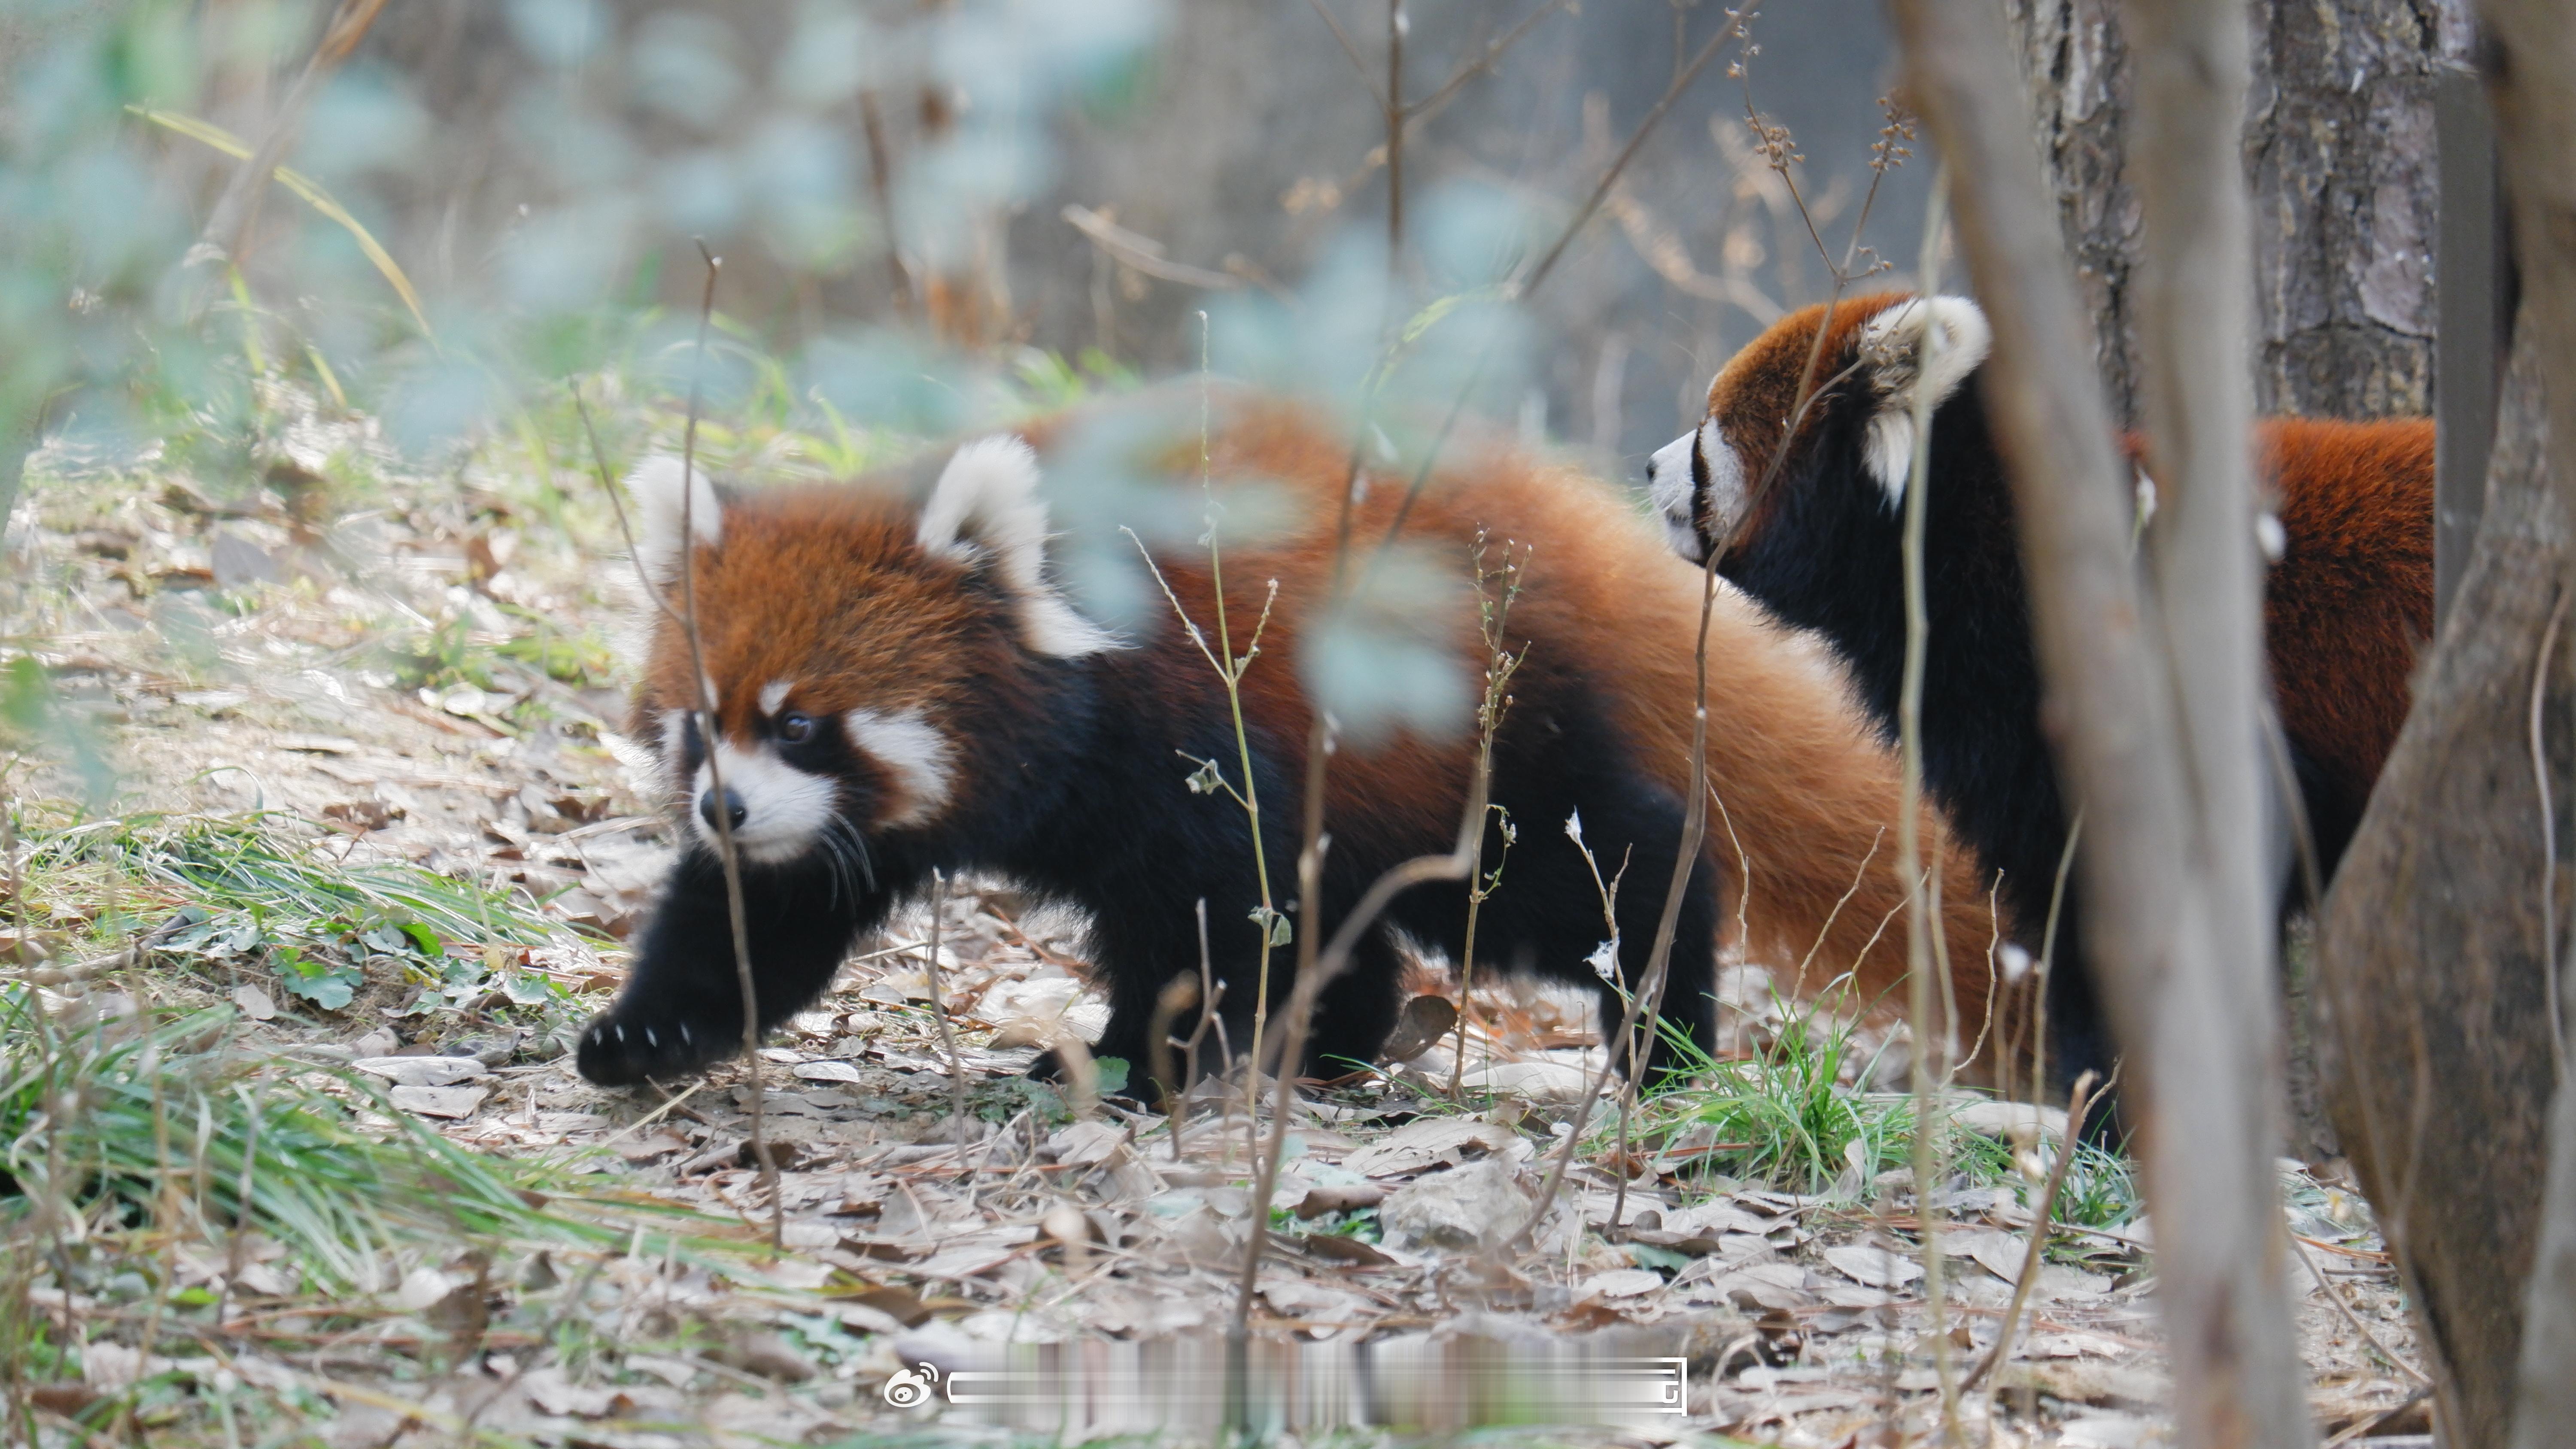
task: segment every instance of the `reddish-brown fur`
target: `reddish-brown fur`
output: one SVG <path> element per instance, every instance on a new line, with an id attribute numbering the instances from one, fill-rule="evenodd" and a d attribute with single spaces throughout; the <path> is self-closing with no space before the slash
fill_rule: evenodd
<path id="1" fill-rule="evenodd" d="M 2433 628 L 2433 423 L 2418 419 L 2367 423 L 2281 418 L 2264 421 L 2258 429 L 2262 474 L 2277 489 L 2276 509 L 2286 535 L 2297 542 L 2269 572 L 2264 602 L 2267 650 L 2285 733 L 2307 742 L 2312 759 L 2355 799 L 2368 796 L 2409 709 L 2411 672 Z"/>
<path id="2" fill-rule="evenodd" d="M 1901 1006 L 1905 950 L 1896 850 L 1898 766 L 1856 709 L 1837 666 L 1818 642 L 1780 628 L 1738 590 L 1720 584 L 1709 628 L 1708 773 L 1719 809 L 1711 809 L 1706 851 L 1729 887 L 1723 911 L 1731 932 L 1740 912 L 1747 955 L 1816 987 L 1849 970 L 1861 1003 Z M 979 607 L 957 588 L 963 569 L 925 561 L 910 540 L 917 509 L 898 486 L 755 490 L 726 510 L 723 548 L 699 551 L 698 594 L 708 670 L 723 690 L 722 728 L 750 748 L 757 683 L 793 677 L 805 709 L 948 707 L 947 679 L 1010 674 L 1009 642 L 972 624 Z M 1407 542 L 1452 554 L 1462 573 L 1478 530 L 1533 549 L 1510 634 L 1609 668 L 1617 724 L 1677 798 L 1688 796 L 1701 571 L 1676 559 L 1608 486 L 1512 450 L 1456 442 L 1404 529 Z M 1286 489 L 1303 519 L 1281 536 L 1226 543 L 1225 595 L 1238 651 L 1275 578 L 1279 600 L 1243 692 L 1258 729 L 1300 770 L 1310 710 L 1298 673 L 1302 641 L 1331 585 L 1337 508 L 1351 459 L 1348 439 L 1286 404 L 1242 398 L 1222 410 L 1212 452 L 1215 476 Z M 1402 827 L 1438 839 L 1454 832 L 1474 759 L 1472 730 L 1438 741 L 1403 734 L 1375 747 L 1339 749 L 1328 772 L 1327 829 Z M 1926 803 L 1922 825 L 1943 898 L 1942 922 L 1963 1049 L 1983 1041 L 1994 989 L 1989 881 Z M 638 721 L 692 696 L 686 640 L 666 620 L 657 626 Z M 1410 475 L 1370 469 L 1352 527 L 1356 569 L 1387 530 Z M 1187 613 L 1213 636 L 1214 595 L 1205 552 L 1157 549 L 1159 566 Z M 1010 788 L 1011 744 L 967 730 L 957 792 Z M 1146 643 L 1176 699 L 1209 688 L 1210 669 L 1193 648 Z M 1669 863 L 1638 860 L 1624 889 L 1662 894 Z M 1465 658 L 1480 659 L 1471 601 L 1461 601 L 1456 637 Z M 2018 1024 L 2003 1021 L 1970 1073 L 1985 1078 Z M 1196 483 L 1196 438 L 1168 470 L 1174 484 Z M 1062 422 L 1027 430 L 1043 456 Z"/>

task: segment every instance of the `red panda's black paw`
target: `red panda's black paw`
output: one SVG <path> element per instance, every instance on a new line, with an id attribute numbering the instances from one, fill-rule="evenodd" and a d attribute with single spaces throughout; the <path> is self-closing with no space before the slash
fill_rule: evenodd
<path id="1" fill-rule="evenodd" d="M 1147 1108 L 1160 1098 L 1159 1089 L 1131 1069 L 1124 1085 L 1101 1093 L 1103 1097 L 1133 1108 Z M 1066 1082 L 1070 1075 L 1058 1053 L 1051 1049 L 1041 1051 L 1025 1072 L 1026 1079 L 1033 1082 L 1055 1084 Z"/>
<path id="2" fill-rule="evenodd" d="M 631 1019 L 613 1010 L 596 1017 L 581 1034 L 575 1059 L 581 1076 L 596 1085 L 613 1087 L 637 1085 L 651 1078 L 670 1078 L 695 1072 L 738 1049 L 738 1039 L 717 1037 L 700 1025 L 666 1018 Z"/>

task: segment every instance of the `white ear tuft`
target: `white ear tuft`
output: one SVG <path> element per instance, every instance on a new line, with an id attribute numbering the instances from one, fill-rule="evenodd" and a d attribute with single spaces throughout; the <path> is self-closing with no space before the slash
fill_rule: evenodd
<path id="1" fill-rule="evenodd" d="M 1035 453 L 1023 439 L 1003 433 L 961 445 L 942 472 L 920 517 L 917 540 L 926 551 L 962 561 L 989 556 L 1002 582 L 1018 600 L 1023 641 L 1039 653 L 1070 658 L 1121 647 L 1120 641 L 1076 612 L 1044 579 L 1048 517 L 1037 491 L 1040 475 Z"/>
<path id="2" fill-rule="evenodd" d="M 1862 326 L 1859 353 L 1867 367 L 1876 403 L 1867 429 L 1865 465 L 1894 505 L 1903 495 L 1915 440 L 1912 417 L 1918 390 L 1929 388 L 1929 408 L 1938 409 L 1986 358 L 1991 349 L 1992 329 L 1979 307 L 1967 298 L 1946 295 L 1911 299 L 1889 306 Z"/>
<path id="3" fill-rule="evenodd" d="M 629 473 L 625 486 L 638 507 L 636 553 L 651 577 L 666 584 L 677 577 L 681 558 L 683 518 L 699 546 L 719 546 L 723 531 L 722 504 L 703 470 L 696 470 L 686 479 L 688 501 L 684 507 L 684 465 L 681 457 L 657 453 L 638 462 Z"/>

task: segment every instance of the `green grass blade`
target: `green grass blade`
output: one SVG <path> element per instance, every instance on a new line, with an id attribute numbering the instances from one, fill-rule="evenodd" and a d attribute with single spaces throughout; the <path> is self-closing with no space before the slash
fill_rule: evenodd
<path id="1" fill-rule="evenodd" d="M 314 179 L 290 167 L 278 166 L 273 173 L 275 181 L 303 200 L 318 213 L 344 228 L 403 302 L 424 338 L 437 347 L 437 338 L 408 275 L 364 225 Z M 132 103 L 125 108 L 137 117 L 196 141 L 239 161 L 251 158 L 252 148 L 227 130 L 204 119 Z"/>

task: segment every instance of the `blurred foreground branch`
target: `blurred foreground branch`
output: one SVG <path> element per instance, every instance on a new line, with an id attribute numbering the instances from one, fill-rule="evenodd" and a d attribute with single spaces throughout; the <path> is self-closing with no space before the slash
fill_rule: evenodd
<path id="1" fill-rule="evenodd" d="M 259 204 L 267 183 L 297 135 L 304 114 L 323 85 L 350 56 L 384 8 L 387 0 L 341 0 L 312 56 L 279 106 L 258 146 L 233 174 L 209 215 L 197 243 L 182 261 L 183 269 L 218 260 L 237 267 L 243 261 L 257 224 Z"/>
<path id="2" fill-rule="evenodd" d="M 2031 130 L 1999 14 L 1978 0 L 1900 0 L 1893 8 L 1917 98 L 1951 167 L 1962 248 L 1996 331 L 1987 397 L 2012 480 L 2061 769 L 2087 819 L 2088 952 L 2122 1039 L 2138 1061 L 2145 1172 L 2158 1231 L 2161 1306 L 2171 1346 L 2182 1444 L 2295 1446 L 2311 1441 L 2287 1306 L 2279 1290 L 2278 1224 L 2259 1071 L 2261 1023 L 2229 1018 L 2228 972 L 2251 969 L 2226 957 L 2226 921 L 2210 876 L 2239 849 L 2213 850 L 2210 832 L 2232 825 L 2196 808 L 2205 787 L 2185 766 L 2183 725 L 2207 718 L 2188 704 L 2178 720 L 2162 643 L 2129 558 L 2123 476 L 2103 395 L 2093 376 L 2084 318 L 2032 149 Z M 2205 67 L 2225 61 L 2209 34 L 2217 12 L 2172 20 L 2166 41 Z M 2161 242 L 2179 249 L 2194 233 L 2175 226 Z M 2198 624 L 2251 630 L 2248 616 Z M 2251 756 L 2252 730 L 2230 747 Z"/>

